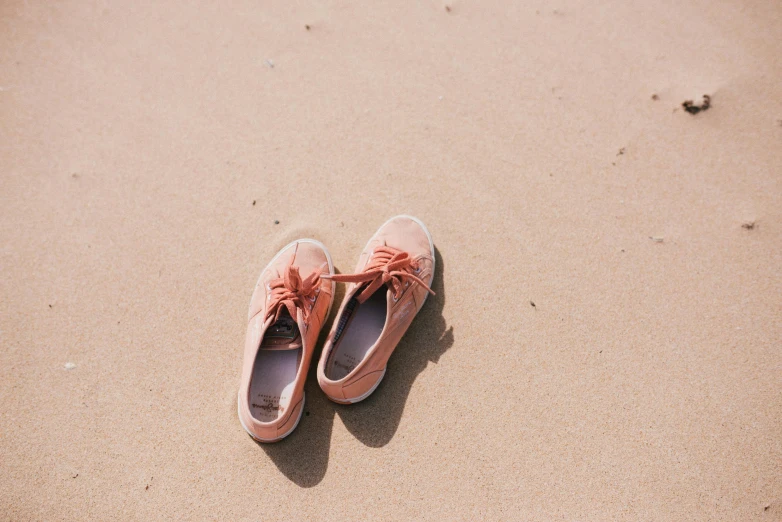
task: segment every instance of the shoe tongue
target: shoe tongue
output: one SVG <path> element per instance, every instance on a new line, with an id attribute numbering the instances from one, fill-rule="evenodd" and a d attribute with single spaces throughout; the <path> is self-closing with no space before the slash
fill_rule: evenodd
<path id="1" fill-rule="evenodd" d="M 278 320 L 269 326 L 266 330 L 260 345 L 260 349 L 269 350 L 288 350 L 297 349 L 302 347 L 302 340 L 298 326 L 293 318 L 288 313 L 282 313 Z"/>

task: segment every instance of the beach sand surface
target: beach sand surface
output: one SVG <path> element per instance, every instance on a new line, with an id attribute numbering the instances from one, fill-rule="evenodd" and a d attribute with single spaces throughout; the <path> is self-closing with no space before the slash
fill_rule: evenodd
<path id="1" fill-rule="evenodd" d="M 764 1 L 528 1 L 314 2 L 200 1 L 130 2 L 6 0 L 0 11 L 0 520 L 782 520 L 782 5 Z M 382 385 L 365 403 L 341 407 L 324 398 L 311 371 L 306 387 L 306 412 L 294 434 L 276 446 L 253 443 L 237 421 L 236 403 L 249 297 L 261 269 L 281 246 L 301 236 L 325 242 L 341 272 L 350 272 L 367 240 L 387 218 L 406 212 L 427 222 L 438 249 L 434 292 L 395 352 Z M 701 103 L 704 93 L 712 97 L 709 111 L 685 113 L 682 101 Z"/>

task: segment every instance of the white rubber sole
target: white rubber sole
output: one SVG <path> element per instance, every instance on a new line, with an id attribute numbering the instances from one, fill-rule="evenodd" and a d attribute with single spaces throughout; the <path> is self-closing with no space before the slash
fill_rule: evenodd
<path id="1" fill-rule="evenodd" d="M 334 274 L 334 268 L 332 259 L 328 250 L 323 243 L 313 239 L 306 238 L 293 241 L 288 244 L 277 253 L 261 272 L 256 283 L 256 287 L 260 282 L 260 278 L 263 274 L 280 256 L 285 251 L 296 243 L 310 243 L 320 247 L 326 255 L 330 274 Z M 279 441 L 291 434 L 298 425 L 301 419 L 304 409 L 306 396 L 303 392 L 302 401 L 302 405 L 297 419 L 293 427 L 284 434 L 277 438 L 273 439 L 265 439 L 255 436 L 245 425 L 242 420 L 239 408 L 241 403 L 239 395 L 237 395 L 237 413 L 240 423 L 243 428 L 254 440 L 264 443 L 270 443 Z M 336 284 L 333 280 L 331 283 L 331 298 L 325 318 L 329 317 L 334 301 Z M 305 379 L 307 373 L 305 371 Z"/>
<path id="2" fill-rule="evenodd" d="M 417 223 L 425 232 L 429 240 L 432 263 L 432 271 L 428 286 L 431 287 L 434 277 L 436 266 L 436 262 L 433 239 L 428 229 L 421 220 L 413 216 L 407 215 L 398 215 L 389 219 L 382 225 L 378 229 L 378 231 L 384 227 L 390 222 L 398 218 L 407 218 Z M 383 369 L 383 373 L 376 383 L 366 392 L 357 398 L 351 399 L 338 399 L 327 395 L 332 401 L 342 404 L 354 404 L 363 401 L 375 391 L 382 381 L 386 373 L 387 367 Z M 366 250 L 369 244 L 376 236 L 377 232 L 370 238 L 362 252 Z M 427 292 L 423 301 L 421 307 L 425 304 L 426 300 L 430 294 Z"/>

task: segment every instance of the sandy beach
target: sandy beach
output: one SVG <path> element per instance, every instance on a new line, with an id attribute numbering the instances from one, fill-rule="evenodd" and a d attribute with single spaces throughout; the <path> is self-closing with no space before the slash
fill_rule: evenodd
<path id="1" fill-rule="evenodd" d="M 762 1 L 614 2 L 451 1 L 395 2 L 136 2 L 7 0 L 0 10 L 0 520 L 33 520 L 597 520 L 782 521 L 782 4 Z M 300 236 L 325 242 L 339 271 L 349 273 L 366 241 L 388 217 L 404 213 L 422 218 L 435 240 L 438 268 L 431 297 L 394 353 L 381 387 L 364 403 L 341 407 L 323 396 L 311 367 L 304 415 L 294 434 L 276 445 L 258 445 L 241 429 L 236 411 L 248 301 L 260 271 L 279 248 Z M 691 115 L 681 103 L 700 104 L 709 95 L 709 109 Z"/>

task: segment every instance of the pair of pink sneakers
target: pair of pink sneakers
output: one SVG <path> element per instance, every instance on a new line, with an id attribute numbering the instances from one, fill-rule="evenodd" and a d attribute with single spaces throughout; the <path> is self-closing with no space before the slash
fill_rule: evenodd
<path id="1" fill-rule="evenodd" d="M 341 404 L 356 403 L 368 397 L 378 386 L 385 374 L 387 361 L 430 293 L 435 267 L 434 247 L 431 236 L 423 223 L 416 218 L 402 215 L 390 219 L 374 234 L 360 255 L 354 274 L 336 276 L 329 253 L 323 244 L 311 239 L 297 240 L 283 248 L 262 271 L 251 298 L 238 403 L 238 415 L 243 428 L 258 442 L 276 442 L 290 434 L 296 427 L 304 410 L 304 384 L 319 334 L 333 303 L 335 282 L 350 283 L 344 299 L 322 351 L 317 370 L 319 386 L 330 399 Z"/>

